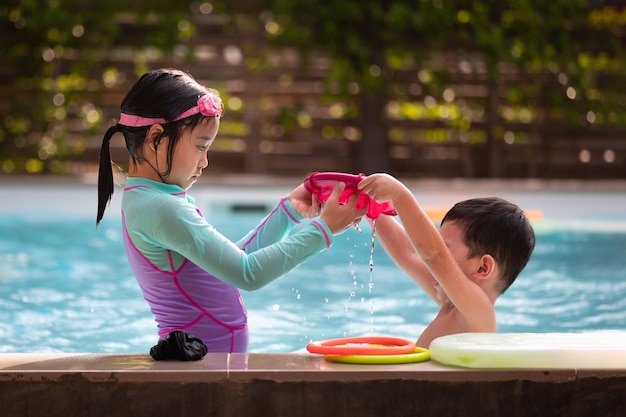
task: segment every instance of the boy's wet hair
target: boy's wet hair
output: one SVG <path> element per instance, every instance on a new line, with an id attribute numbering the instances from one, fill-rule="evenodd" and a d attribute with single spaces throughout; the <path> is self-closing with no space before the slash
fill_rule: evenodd
<path id="1" fill-rule="evenodd" d="M 468 258 L 489 254 L 496 260 L 501 272 L 500 285 L 496 288 L 500 294 L 507 290 L 527 264 L 529 260 L 535 245 L 535 235 L 529 220 L 523 211 L 517 205 L 498 197 L 468 199 L 453 206 L 446 214 L 441 223 L 453 222 L 460 227 L 463 233 L 464 244 L 469 248 Z"/>

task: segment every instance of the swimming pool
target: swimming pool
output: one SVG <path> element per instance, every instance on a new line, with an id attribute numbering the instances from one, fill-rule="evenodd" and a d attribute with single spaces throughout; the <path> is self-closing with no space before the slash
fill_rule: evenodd
<path id="1" fill-rule="evenodd" d="M 101 226 L 95 230 L 96 191 L 94 185 L 62 184 L 0 183 L 0 352 L 147 352 L 156 340 L 156 325 L 128 267 L 122 243 L 119 209 L 121 194 L 119 188 Z M 531 261 L 517 281 L 496 303 L 500 332 L 626 330 L 626 187 L 617 184 L 601 189 L 596 185 L 536 183 L 513 187 L 508 184 L 452 182 L 418 183 L 413 189 L 427 208 L 444 209 L 461 199 L 483 195 L 500 195 L 543 217 L 534 222 L 538 242 Z M 363 223 L 361 234 L 353 229 L 339 236 L 333 248 L 255 293 L 242 292 L 249 314 L 251 352 L 302 352 L 309 341 L 356 335 L 389 335 L 415 339 L 438 311 L 436 307 L 389 259 L 378 244 L 374 246 L 373 269 L 370 274 L 371 229 Z M 208 218 L 224 233 L 234 239 L 256 224 L 263 214 L 254 210 L 268 208 L 292 187 L 263 187 L 197 185 L 190 191 Z"/>

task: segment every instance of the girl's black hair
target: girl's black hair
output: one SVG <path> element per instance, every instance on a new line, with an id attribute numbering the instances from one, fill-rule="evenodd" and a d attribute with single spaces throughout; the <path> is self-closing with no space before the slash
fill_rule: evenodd
<path id="1" fill-rule="evenodd" d="M 145 74 L 134 84 L 121 103 L 121 113 L 149 118 L 163 118 L 167 120 L 173 120 L 187 110 L 197 105 L 198 98 L 210 92 L 201 85 L 190 75 L 182 71 L 174 69 L 156 69 Z M 128 127 L 118 123 L 108 129 L 103 138 L 100 156 L 98 180 L 98 206 L 96 222 L 96 227 L 103 217 L 106 207 L 114 192 L 114 184 L 110 153 L 110 139 L 115 133 L 120 132 L 124 135 L 126 147 L 133 162 L 140 163 L 144 161 L 142 149 L 150 126 L 140 127 Z M 207 118 L 199 113 L 192 116 L 173 122 L 162 124 L 163 132 L 154 140 L 153 145 L 156 150 L 164 137 L 168 138 L 167 157 L 167 165 L 164 172 L 157 172 L 162 178 L 166 178 L 171 173 L 171 163 L 175 146 L 184 130 L 194 128 Z"/>

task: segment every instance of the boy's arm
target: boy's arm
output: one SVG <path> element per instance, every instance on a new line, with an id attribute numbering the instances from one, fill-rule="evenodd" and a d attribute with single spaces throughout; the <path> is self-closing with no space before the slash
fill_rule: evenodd
<path id="1" fill-rule="evenodd" d="M 381 216 L 376 219 L 375 225 L 376 235 L 379 241 L 386 252 L 398 267 L 404 271 L 414 281 L 420 286 L 422 290 L 434 300 L 438 304 L 442 303 L 437 297 L 436 290 L 434 286 L 436 282 L 429 270 L 425 266 L 410 240 L 403 226 L 393 218 L 389 216 Z"/>
<path id="2" fill-rule="evenodd" d="M 452 255 L 433 223 L 417 202 L 409 190 L 405 188 L 398 200 L 394 200 L 394 205 L 404 225 L 410 239 L 425 265 L 446 294 L 450 301 L 467 321 L 467 326 L 475 331 L 495 328 L 495 314 L 492 302 L 482 289 L 465 275 Z"/>
<path id="3" fill-rule="evenodd" d="M 465 319 L 467 328 L 475 331 L 496 329 L 495 314 L 492 302 L 485 292 L 465 275 L 456 262 L 438 230 L 407 187 L 395 178 L 385 174 L 376 174 L 368 177 L 359 183 L 359 188 L 364 190 L 373 198 L 378 201 L 391 201 L 399 216 L 410 240 L 425 266 L 439 284 L 451 302 Z"/>

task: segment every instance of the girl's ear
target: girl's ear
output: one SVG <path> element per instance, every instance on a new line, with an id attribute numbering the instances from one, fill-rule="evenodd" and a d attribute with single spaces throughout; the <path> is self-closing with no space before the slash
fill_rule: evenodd
<path id="1" fill-rule="evenodd" d="M 490 254 L 486 254 L 480 257 L 480 262 L 478 265 L 478 269 L 472 274 L 475 279 L 482 280 L 487 279 L 491 277 L 495 274 L 497 265 L 494 258 Z"/>
<path id="2" fill-rule="evenodd" d="M 159 124 L 153 124 L 149 129 L 146 135 L 146 140 L 145 142 L 149 145 L 152 150 L 155 150 L 154 144 L 156 139 L 162 134 L 164 130 L 162 126 Z"/>

